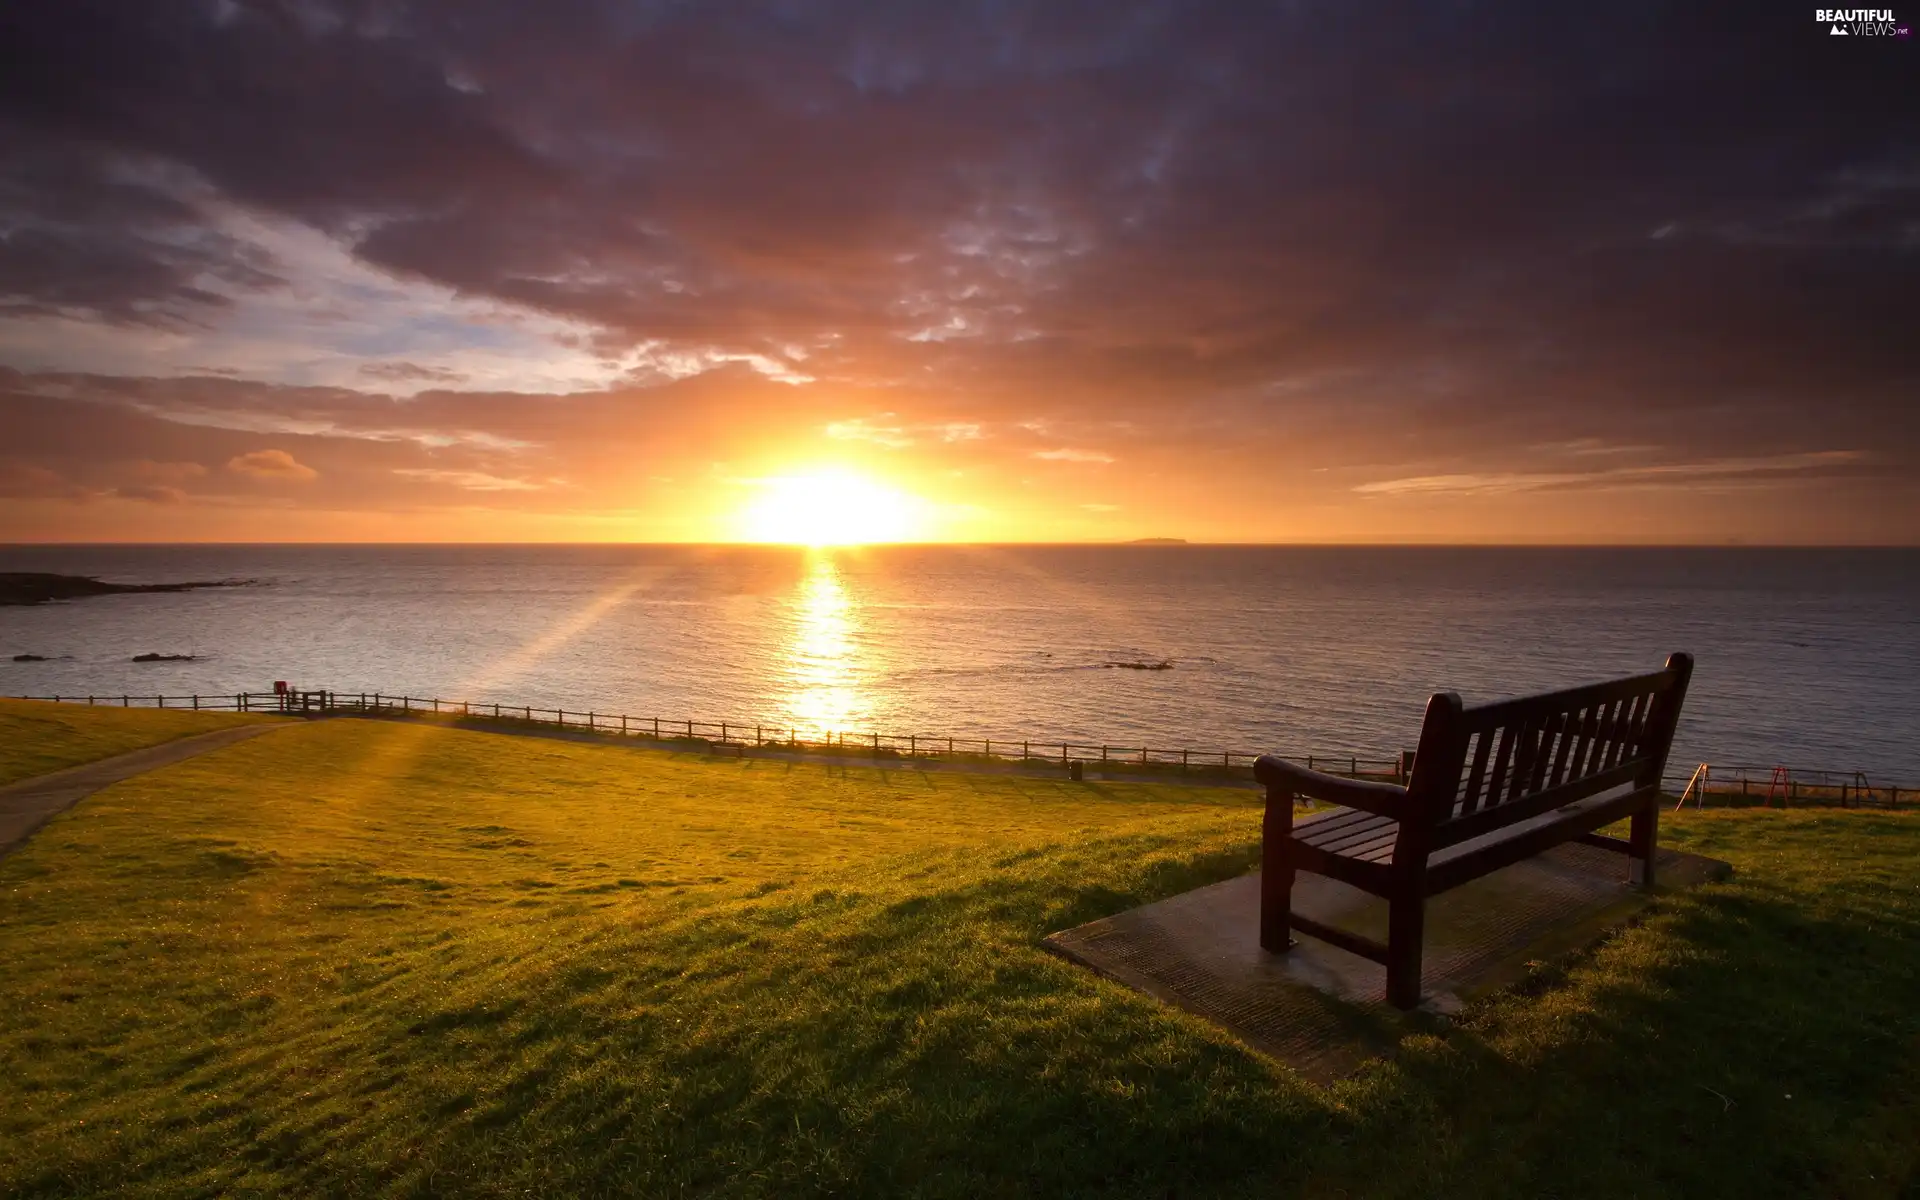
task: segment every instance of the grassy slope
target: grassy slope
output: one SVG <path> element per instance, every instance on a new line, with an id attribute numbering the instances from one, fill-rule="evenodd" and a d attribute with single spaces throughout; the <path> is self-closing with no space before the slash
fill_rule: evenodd
<path id="1" fill-rule="evenodd" d="M 236 724 L 274 719 L 264 716 L 184 710 L 126 709 L 36 701 L 0 699 L 0 785 L 188 736 Z"/>
<path id="2" fill-rule="evenodd" d="M 1449 1031 L 1410 1035 L 1395 1058 L 1334 1089 L 1315 1089 L 1195 1022 L 1039 951 L 1044 933 L 1244 870 L 1254 860 L 1258 821 L 1248 793 L 722 760 L 392 725 L 333 722 L 234 747 L 101 792 L 0 866 L 0 1193 L 192 1193 L 237 1188 L 314 1193 L 1013 1193 L 1488 1195 L 1899 1194 L 1920 1153 L 1920 898 L 1913 869 L 1920 823 L 1910 814 L 1707 812 L 1673 820 L 1672 840 L 1735 861 L 1736 880 L 1675 899 L 1564 973 L 1543 973 Z"/>

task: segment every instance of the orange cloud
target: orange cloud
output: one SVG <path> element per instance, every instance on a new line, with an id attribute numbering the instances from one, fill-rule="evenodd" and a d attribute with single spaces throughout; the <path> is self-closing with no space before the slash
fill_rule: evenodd
<path id="1" fill-rule="evenodd" d="M 308 482 L 318 478 L 318 471 L 299 462 L 288 452 L 276 449 L 266 449 L 235 456 L 226 463 L 229 470 L 257 479 Z"/>
<path id="2" fill-rule="evenodd" d="M 179 488 L 165 485 L 127 485 L 116 489 L 113 494 L 119 498 L 157 504 L 183 504 L 187 499 L 186 493 Z"/>

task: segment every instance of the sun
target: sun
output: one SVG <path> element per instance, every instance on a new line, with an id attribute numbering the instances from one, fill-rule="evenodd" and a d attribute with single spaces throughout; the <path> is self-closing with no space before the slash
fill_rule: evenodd
<path id="1" fill-rule="evenodd" d="M 759 480 L 761 495 L 742 513 L 741 526 L 744 538 L 754 542 L 822 546 L 909 541 L 924 535 L 924 504 L 916 498 L 846 470 L 831 469 Z"/>

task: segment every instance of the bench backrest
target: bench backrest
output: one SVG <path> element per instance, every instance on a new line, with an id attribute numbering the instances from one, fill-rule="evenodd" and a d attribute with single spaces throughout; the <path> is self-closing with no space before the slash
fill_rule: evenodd
<path id="1" fill-rule="evenodd" d="M 1408 787 L 1411 799 L 1428 818 L 1427 849 L 1437 849 L 1543 814 L 1563 805 L 1624 786 L 1638 792 L 1659 787 L 1693 666 L 1691 655 L 1676 652 L 1659 672 L 1465 709 L 1456 693 L 1438 693 L 1430 700 Z"/>

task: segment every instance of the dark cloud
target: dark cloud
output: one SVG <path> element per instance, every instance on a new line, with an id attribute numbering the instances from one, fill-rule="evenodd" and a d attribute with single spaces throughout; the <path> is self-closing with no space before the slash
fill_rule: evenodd
<path id="1" fill-rule="evenodd" d="M 9 113 L 0 118 L 0 243 L 0 315 L 78 314 L 127 323 L 170 325 L 193 321 L 229 305 L 227 289 L 256 291 L 283 283 L 270 256 L 206 225 L 201 211 L 168 189 L 165 176 L 178 170 L 131 153 L 119 158 L 92 145 L 61 143 L 46 131 L 23 128 Z"/>

